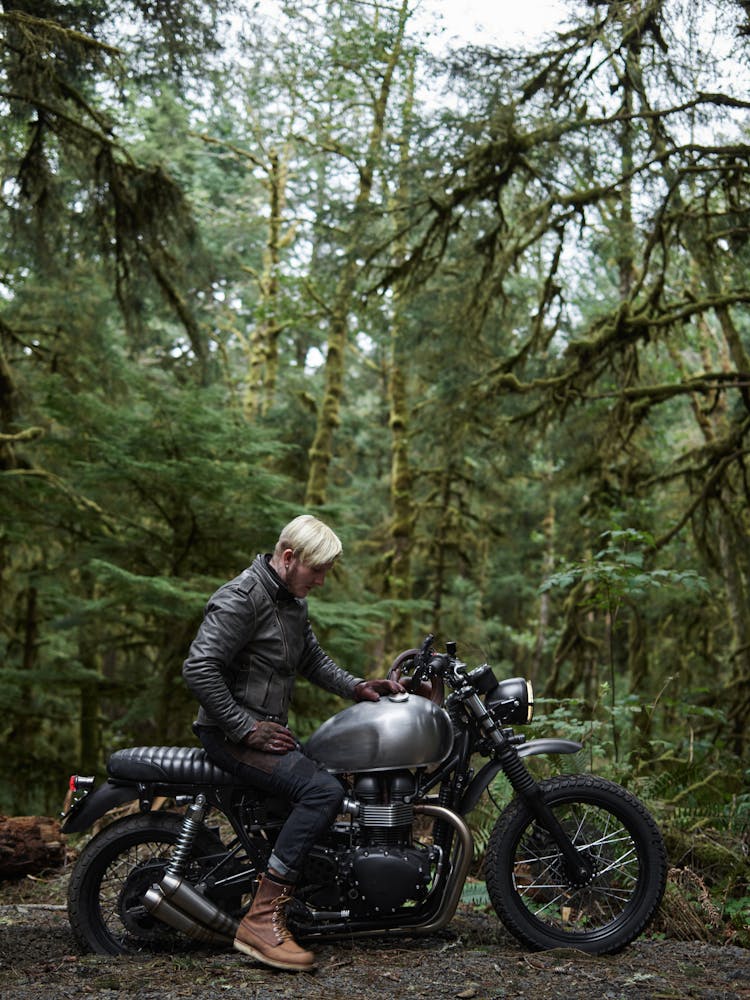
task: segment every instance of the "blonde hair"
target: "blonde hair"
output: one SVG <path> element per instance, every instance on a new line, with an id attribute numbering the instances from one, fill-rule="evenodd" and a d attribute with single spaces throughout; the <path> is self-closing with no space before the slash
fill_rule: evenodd
<path id="1" fill-rule="evenodd" d="M 312 515 L 300 515 L 287 524 L 282 530 L 274 551 L 274 556 L 279 557 L 286 549 L 291 549 L 296 557 L 307 567 L 314 569 L 330 564 L 341 554 L 343 547 L 338 537 L 329 527 Z"/>

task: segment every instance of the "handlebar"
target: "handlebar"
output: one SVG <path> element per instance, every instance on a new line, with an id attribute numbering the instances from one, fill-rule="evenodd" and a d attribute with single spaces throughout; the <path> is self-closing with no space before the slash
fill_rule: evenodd
<path id="1" fill-rule="evenodd" d="M 416 665 L 413 674 L 415 684 L 436 677 L 446 680 L 453 688 L 461 686 L 466 676 L 465 665 L 456 659 L 457 645 L 456 641 L 446 642 L 446 653 L 436 653 L 433 648 L 434 634 L 428 634 L 423 641 L 415 658 Z"/>
<path id="2" fill-rule="evenodd" d="M 433 647 L 434 635 L 428 634 L 419 648 L 404 651 L 394 662 L 388 677 L 401 680 L 404 669 L 411 667 L 410 690 L 430 698 L 439 705 L 443 705 L 443 682 L 447 683 L 454 692 L 448 702 L 455 706 L 462 705 L 485 727 L 495 728 L 495 724 L 529 724 L 533 714 L 533 689 L 527 679 L 516 677 L 499 682 L 489 664 L 485 663 L 469 671 L 465 663 L 457 658 L 457 642 L 446 642 L 446 653 L 436 653 Z"/>

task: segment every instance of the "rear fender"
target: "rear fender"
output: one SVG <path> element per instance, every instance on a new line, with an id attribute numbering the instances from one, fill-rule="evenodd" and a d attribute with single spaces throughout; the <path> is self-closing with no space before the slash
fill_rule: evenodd
<path id="1" fill-rule="evenodd" d="M 140 792 L 137 785 L 116 785 L 108 781 L 73 804 L 63 819 L 61 829 L 62 834 L 80 833 L 92 826 L 94 822 L 118 805 L 140 798 Z"/>
<path id="2" fill-rule="evenodd" d="M 502 765 L 496 761 L 490 761 L 483 766 L 470 783 L 461 801 L 460 814 L 464 817 L 473 810 L 484 792 L 496 775 L 502 769 Z M 570 754 L 579 752 L 582 748 L 581 744 L 570 740 L 557 738 L 539 738 L 522 744 L 516 748 L 520 758 L 541 754 L 563 753 Z"/>

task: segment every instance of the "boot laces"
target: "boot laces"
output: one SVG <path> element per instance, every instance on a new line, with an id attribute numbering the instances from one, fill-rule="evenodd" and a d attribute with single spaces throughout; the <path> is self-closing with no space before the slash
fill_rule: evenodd
<path id="1" fill-rule="evenodd" d="M 288 891 L 284 891 L 277 899 L 274 908 L 272 919 L 274 930 L 281 941 L 293 940 L 293 936 L 286 923 L 285 905 L 292 899 L 291 895 Z"/>

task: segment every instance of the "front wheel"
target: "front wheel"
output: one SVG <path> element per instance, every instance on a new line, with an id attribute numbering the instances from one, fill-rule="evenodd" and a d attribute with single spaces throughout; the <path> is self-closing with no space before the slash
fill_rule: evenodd
<path id="1" fill-rule="evenodd" d="M 593 954 L 609 954 L 619 951 L 641 934 L 655 915 L 665 889 L 667 861 L 663 840 L 655 822 L 641 802 L 615 783 L 588 775 L 552 777 L 540 783 L 543 797 L 593 871 L 590 879 L 584 886 L 574 885 L 568 877 L 565 861 L 551 834 L 537 823 L 525 802 L 516 798 L 498 818 L 490 838 L 485 861 L 487 890 L 496 913 L 511 933 L 529 947 L 543 949 L 569 946 Z"/>

